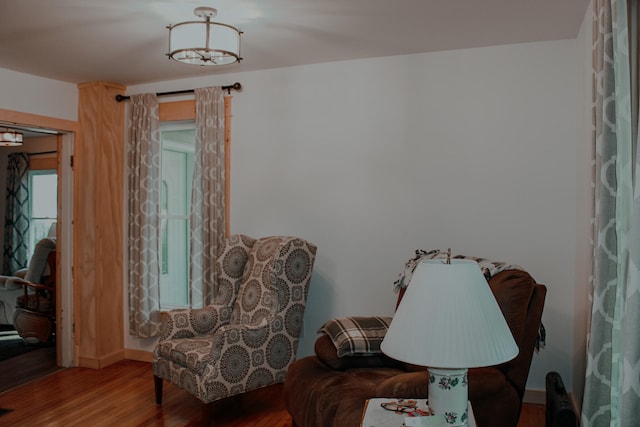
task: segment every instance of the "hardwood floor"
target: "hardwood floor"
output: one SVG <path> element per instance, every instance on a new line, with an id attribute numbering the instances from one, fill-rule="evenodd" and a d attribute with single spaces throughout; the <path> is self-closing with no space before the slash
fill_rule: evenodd
<path id="1" fill-rule="evenodd" d="M 523 406 L 519 421 L 517 427 L 544 427 L 546 423 L 545 405 L 539 404 L 529 404 L 525 403 Z"/>
<path id="2" fill-rule="evenodd" d="M 56 364 L 56 347 L 44 347 L 0 362 L 0 392 L 10 389 L 61 369 Z"/>
<path id="3" fill-rule="evenodd" d="M 154 386 L 149 363 L 125 360 L 99 370 L 84 368 L 67 368 L 0 394 L 0 408 L 12 409 L 8 414 L 0 416 L 0 425 L 25 426 L 39 425 L 72 426 L 197 426 L 202 424 L 202 405 L 192 396 L 165 381 L 163 405 L 159 406 L 154 403 Z M 281 396 L 282 385 L 268 387 L 240 396 L 217 402 L 212 409 L 216 427 L 291 427 L 291 419 L 286 410 Z M 519 427 L 544 427 L 544 405 L 525 405 Z"/>

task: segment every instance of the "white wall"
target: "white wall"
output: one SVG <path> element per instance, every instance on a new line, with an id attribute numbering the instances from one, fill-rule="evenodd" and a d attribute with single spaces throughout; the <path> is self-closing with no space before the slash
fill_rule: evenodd
<path id="1" fill-rule="evenodd" d="M 2 90 L 0 94 L 0 108 L 15 111 L 73 121 L 77 121 L 78 107 L 78 90 L 76 84 L 59 81 L 16 72 L 0 68 L 0 82 L 2 82 Z"/>
<path id="2" fill-rule="evenodd" d="M 547 348 L 535 355 L 527 388 L 544 389 L 545 374 L 551 370 L 561 373 L 570 391 L 572 378 L 574 290 L 576 257 L 576 206 L 578 89 L 578 43 L 576 39 L 341 62 L 223 75 L 131 87 L 127 94 L 183 89 L 241 81 L 244 91 L 234 94 L 231 163 L 231 232 L 260 236 L 275 234 L 298 235 L 319 246 L 298 356 L 311 355 L 317 329 L 330 317 L 349 315 L 392 315 L 395 301 L 392 284 L 415 249 L 452 248 L 452 252 L 513 262 L 529 270 L 536 280 L 549 286 L 543 321 L 547 329 Z M 145 346 L 129 337 L 126 343 L 128 349 Z"/>
<path id="3" fill-rule="evenodd" d="M 573 376 L 572 387 L 574 399 L 579 411 L 581 407 L 585 381 L 587 336 L 590 313 L 589 295 L 590 287 L 590 276 L 592 264 L 592 250 L 591 246 L 592 234 L 593 199 L 592 186 L 592 110 L 592 26 L 593 16 L 591 5 L 587 11 L 578 36 L 579 70 L 577 77 L 580 87 L 578 91 L 580 108 L 578 112 L 577 179 L 576 234 L 576 271 L 574 295 L 574 308 L 573 315 L 574 321 Z"/>

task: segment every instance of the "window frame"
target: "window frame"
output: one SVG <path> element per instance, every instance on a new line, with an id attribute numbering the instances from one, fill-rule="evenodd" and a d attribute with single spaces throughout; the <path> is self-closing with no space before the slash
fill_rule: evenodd
<path id="1" fill-rule="evenodd" d="M 53 219 L 57 225 L 59 212 L 59 202 L 58 198 L 60 194 L 59 190 L 60 182 L 60 178 L 58 174 L 58 162 L 57 157 L 51 156 L 47 157 L 35 158 L 29 160 L 29 166 L 27 171 L 28 179 L 29 192 L 32 193 L 33 175 L 55 175 L 56 179 L 56 198 L 55 211 L 56 215 Z M 29 226 L 29 236 L 28 253 L 34 253 L 36 243 L 41 238 L 34 238 L 33 233 L 33 228 Z M 34 217 L 33 214 L 32 197 L 29 198 L 28 211 L 29 221 L 31 222 Z M 38 217 L 38 219 L 46 219 L 44 218 Z M 41 237 L 47 237 L 47 235 Z"/>
<path id="2" fill-rule="evenodd" d="M 225 157 L 225 220 L 226 236 L 230 235 L 230 141 L 231 119 L 231 104 L 232 96 L 224 95 L 224 115 L 225 133 L 224 137 Z M 188 100 L 159 103 L 159 119 L 161 123 L 170 122 L 191 121 L 195 121 L 196 117 L 196 104 L 194 99 Z"/>
<path id="3" fill-rule="evenodd" d="M 159 120 L 162 128 L 171 128 L 173 124 L 178 128 L 184 123 L 193 123 L 195 128 L 196 110 L 195 100 L 185 100 L 159 103 Z M 225 231 L 227 238 L 230 233 L 230 221 L 229 219 L 230 207 L 230 142 L 231 96 L 224 96 L 225 128 L 224 142 L 225 152 Z M 169 305 L 161 306 L 161 311 L 165 312 L 173 307 Z"/>
<path id="4" fill-rule="evenodd" d="M 182 182 L 185 188 L 178 185 L 178 192 L 190 198 L 191 190 L 191 178 L 193 171 L 195 136 L 195 121 L 181 121 L 179 122 L 165 122 L 160 124 L 161 144 L 161 167 L 160 194 L 160 239 L 159 243 L 160 275 L 160 285 L 170 296 L 169 303 L 160 298 L 160 306 L 162 310 L 169 310 L 177 308 L 184 308 L 190 306 L 188 287 L 181 291 L 187 291 L 185 296 L 182 292 L 176 292 L 169 283 L 179 280 L 189 281 L 189 269 L 188 260 L 190 248 L 188 248 L 190 223 L 190 203 L 187 199 L 182 201 L 186 203 L 185 209 L 180 213 L 173 211 L 163 211 L 166 206 L 162 206 L 168 202 L 168 188 L 164 186 L 166 182 L 164 178 L 165 154 L 173 153 L 186 156 L 181 162 L 192 163 L 181 169 L 184 173 Z M 193 133 L 193 144 L 186 144 L 165 139 L 164 132 L 177 132 L 185 131 Z M 166 240 L 175 235 L 170 224 L 177 224 L 183 224 L 184 231 L 188 234 L 181 234 L 182 239 L 177 239 L 182 243 L 187 245 L 183 248 L 176 248 L 175 243 L 165 247 Z M 181 273 L 174 277 L 176 270 L 170 271 L 169 266 L 178 267 L 181 263 L 175 263 L 174 257 L 164 252 L 167 250 L 175 255 L 182 252 L 186 257 L 186 264 L 183 272 L 186 277 L 181 277 Z M 185 298 L 187 303 L 181 304 L 181 298 Z M 169 167 L 175 172 L 175 167 Z M 169 290 L 165 287 L 169 285 Z"/>

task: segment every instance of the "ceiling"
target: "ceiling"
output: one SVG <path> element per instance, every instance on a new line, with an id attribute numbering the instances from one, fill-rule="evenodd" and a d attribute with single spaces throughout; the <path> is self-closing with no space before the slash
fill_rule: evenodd
<path id="1" fill-rule="evenodd" d="M 0 67 L 16 71 L 74 83 L 101 81 L 130 85 L 217 73 L 230 73 L 351 59 L 396 55 L 516 43 L 576 38 L 590 0 L 280 0 L 212 0 L 208 1 L 128 0 L 1 0 L 0 5 Z M 218 8 L 217 21 L 236 26 L 242 30 L 242 62 L 217 68 L 181 64 L 167 59 L 168 35 L 167 25 L 187 20 L 196 20 L 193 11 L 198 5 Z"/>

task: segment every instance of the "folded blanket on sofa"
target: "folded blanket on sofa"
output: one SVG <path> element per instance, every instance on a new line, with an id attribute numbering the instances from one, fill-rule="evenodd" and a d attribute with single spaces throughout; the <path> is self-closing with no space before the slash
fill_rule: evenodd
<path id="1" fill-rule="evenodd" d="M 415 251 L 415 256 L 405 262 L 404 269 L 399 275 L 398 279 L 394 283 L 394 291 L 397 292 L 408 285 L 415 270 L 420 261 L 427 259 L 446 259 L 448 255 L 447 252 L 436 250 L 427 251 L 420 249 Z M 495 261 L 484 258 L 461 255 L 452 255 L 451 259 L 459 259 L 472 260 L 477 262 L 481 270 L 487 281 L 493 276 L 499 272 L 511 269 L 517 269 L 526 271 L 520 266 L 499 261 Z"/>

